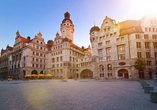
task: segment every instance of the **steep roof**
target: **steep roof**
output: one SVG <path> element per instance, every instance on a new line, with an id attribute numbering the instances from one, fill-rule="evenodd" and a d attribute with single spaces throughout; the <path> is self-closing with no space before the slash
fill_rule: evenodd
<path id="1" fill-rule="evenodd" d="M 119 22 L 120 31 L 120 35 L 122 35 L 132 33 L 143 33 L 142 28 L 141 30 L 140 21 L 138 20 L 127 20 L 125 21 L 124 21 L 120 23 Z"/>
<path id="2" fill-rule="evenodd" d="M 70 47 L 71 46 L 80 50 L 83 51 L 83 49 L 76 45 L 72 43 L 70 43 Z"/>
<path id="3" fill-rule="evenodd" d="M 23 41 L 23 43 L 27 41 L 29 42 L 30 41 L 26 38 L 20 36 L 21 40 L 22 43 Z"/>

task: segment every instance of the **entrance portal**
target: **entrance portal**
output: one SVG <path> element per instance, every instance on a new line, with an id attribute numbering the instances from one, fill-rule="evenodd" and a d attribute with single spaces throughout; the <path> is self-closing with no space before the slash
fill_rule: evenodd
<path id="1" fill-rule="evenodd" d="M 80 78 L 83 79 L 90 79 L 88 78 L 92 79 L 93 77 L 93 72 L 91 70 L 87 69 L 86 69 L 82 71 L 80 75 Z"/>
<path id="2" fill-rule="evenodd" d="M 120 69 L 118 72 L 118 77 L 128 78 L 127 79 L 129 78 L 128 71 L 125 69 Z"/>

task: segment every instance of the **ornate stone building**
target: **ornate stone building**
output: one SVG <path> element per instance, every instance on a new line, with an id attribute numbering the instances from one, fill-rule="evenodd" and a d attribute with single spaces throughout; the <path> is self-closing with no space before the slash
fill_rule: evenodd
<path id="1" fill-rule="evenodd" d="M 113 19 L 106 17 L 103 22 L 100 28 L 96 26 L 92 27 L 90 31 L 90 38 L 92 49 L 92 56 L 96 56 L 97 58 L 97 72 L 94 72 L 93 76 L 108 77 L 113 77 L 117 78 L 120 77 L 132 79 L 145 78 L 152 78 L 152 74 L 157 74 L 157 21 L 157 17 L 148 14 L 141 19 L 139 20 L 127 20 L 120 23 L 116 23 Z M 143 72 L 138 72 L 133 66 L 134 63 L 137 58 L 142 58 L 146 61 L 147 65 L 145 71 Z"/>
<path id="2" fill-rule="evenodd" d="M 119 77 L 131 79 L 147 78 L 151 78 L 153 74 L 157 74 L 157 21 L 157 17 L 148 14 L 139 20 L 128 20 L 118 23 L 114 20 L 110 18 L 106 17 L 103 22 L 100 28 L 97 26 L 93 26 L 90 30 L 90 37 L 91 45 L 87 48 L 79 47 L 73 43 L 74 39 L 73 32 L 74 34 L 74 26 L 72 20 L 70 19 L 70 15 L 67 11 L 64 15 L 64 18 L 60 26 L 61 36 L 58 31 L 54 40 L 49 40 L 46 45 L 40 31 L 32 40 L 29 36 L 26 38 L 22 37 L 17 30 L 14 46 L 13 47 L 7 46 L 6 50 L 1 49 L 0 66 L 0 77 L 6 77 L 9 75 L 15 78 L 22 78 L 26 75 L 33 74 L 52 74 L 56 78 L 66 78 L 64 77 L 73 78 L 99 78 L 103 79 L 110 78 L 119 78 Z M 143 72 L 139 72 L 132 66 L 137 58 L 143 58 L 147 64 L 146 68 Z"/>

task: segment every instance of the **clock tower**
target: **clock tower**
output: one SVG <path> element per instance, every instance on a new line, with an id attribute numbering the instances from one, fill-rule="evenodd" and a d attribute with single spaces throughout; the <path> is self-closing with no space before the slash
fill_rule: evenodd
<path id="1" fill-rule="evenodd" d="M 60 27 L 61 35 L 63 38 L 67 38 L 71 40 L 73 44 L 74 42 L 73 36 L 74 30 L 74 26 L 70 18 L 70 14 L 68 13 L 68 9 L 67 11 L 64 15 L 64 18 Z"/>

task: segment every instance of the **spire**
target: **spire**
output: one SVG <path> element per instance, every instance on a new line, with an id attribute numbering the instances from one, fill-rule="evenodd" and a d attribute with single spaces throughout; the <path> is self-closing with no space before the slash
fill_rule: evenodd
<path id="1" fill-rule="evenodd" d="M 68 12 L 68 8 L 67 6 L 66 12 Z"/>
<path id="2" fill-rule="evenodd" d="M 94 21 L 94 25 L 95 27 L 95 23 Z"/>

